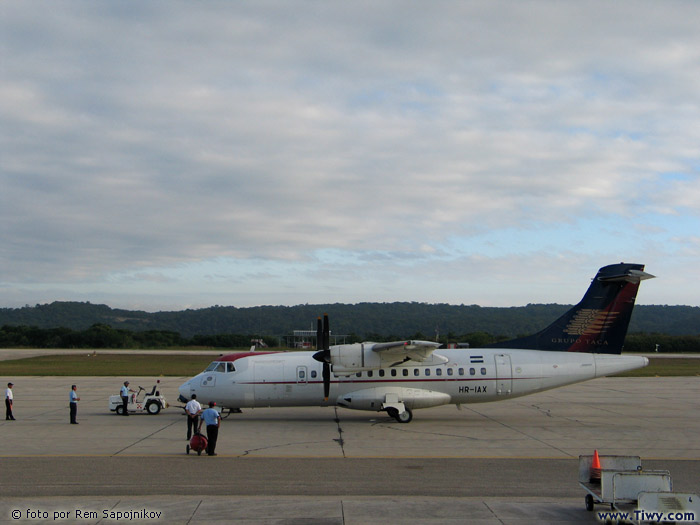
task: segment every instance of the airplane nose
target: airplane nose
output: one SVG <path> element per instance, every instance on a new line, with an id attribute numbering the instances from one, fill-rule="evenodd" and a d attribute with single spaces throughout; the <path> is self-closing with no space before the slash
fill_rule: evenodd
<path id="1" fill-rule="evenodd" d="M 191 392 L 190 381 L 183 383 L 179 388 L 179 393 L 180 395 L 178 399 L 181 402 L 186 403 L 190 400 L 191 396 Z"/>

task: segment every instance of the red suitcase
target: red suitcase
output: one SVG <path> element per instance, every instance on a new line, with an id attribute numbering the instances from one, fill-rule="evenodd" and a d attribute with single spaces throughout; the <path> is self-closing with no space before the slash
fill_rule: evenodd
<path id="1" fill-rule="evenodd" d="M 197 433 L 193 435 L 189 443 L 186 447 L 187 454 L 189 454 L 190 450 L 197 452 L 198 455 L 201 455 L 202 451 L 206 450 L 208 444 L 208 440 L 202 433 Z"/>

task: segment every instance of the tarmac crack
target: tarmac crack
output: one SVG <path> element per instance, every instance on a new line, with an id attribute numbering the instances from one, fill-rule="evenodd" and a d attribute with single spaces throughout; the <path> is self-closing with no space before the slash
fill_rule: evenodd
<path id="1" fill-rule="evenodd" d="M 168 428 L 180 422 L 181 421 L 176 420 L 165 426 L 155 431 L 150 434 L 145 436 L 138 440 L 123 448 L 112 455 L 112 456 L 116 456 L 136 445 L 155 435 Z"/>
<path id="2" fill-rule="evenodd" d="M 484 501 L 483 504 L 492 515 L 494 519 L 497 519 L 499 523 L 504 524 L 503 520 L 501 520 L 493 509 L 489 506 L 487 502 Z"/>
<path id="3" fill-rule="evenodd" d="M 387 421 L 377 421 L 372 424 L 372 426 L 383 426 L 389 430 L 406 433 L 411 433 L 423 435 L 437 436 L 442 437 L 457 438 L 470 441 L 481 441 L 481 439 L 457 434 L 452 434 L 444 432 L 419 431 L 405 426 L 396 426 L 397 424 L 393 418 L 387 418 Z"/>
<path id="4" fill-rule="evenodd" d="M 199 500 L 196 507 L 187 522 L 187 525 L 189 525 L 192 521 L 202 503 L 202 500 Z"/>
<path id="5" fill-rule="evenodd" d="M 469 409 L 474 413 L 508 429 L 514 432 L 522 435 L 539 443 L 555 450 L 569 457 L 573 457 L 571 454 L 560 448 L 534 436 L 496 419 L 485 414 L 479 412 L 473 409 Z"/>
<path id="6" fill-rule="evenodd" d="M 118 499 L 115 504 L 111 506 L 109 510 L 112 511 L 121 503 L 121 499 Z M 96 522 L 96 525 L 100 525 L 99 524 L 104 522 L 104 520 L 105 519 L 101 518 Z"/>
<path id="7" fill-rule="evenodd" d="M 334 420 L 337 426 L 339 437 L 333 440 L 339 444 L 342 454 L 343 458 L 346 458 L 344 447 L 343 431 L 340 424 L 340 420 L 338 414 L 338 408 L 334 407 L 335 414 L 335 418 Z"/>
<path id="8" fill-rule="evenodd" d="M 290 442 L 277 445 L 268 446 L 256 448 L 248 449 L 241 454 L 234 457 L 244 457 L 249 455 L 252 453 L 261 451 L 287 447 L 287 446 L 304 445 L 310 445 L 322 443 L 321 441 L 304 441 L 300 442 Z"/>

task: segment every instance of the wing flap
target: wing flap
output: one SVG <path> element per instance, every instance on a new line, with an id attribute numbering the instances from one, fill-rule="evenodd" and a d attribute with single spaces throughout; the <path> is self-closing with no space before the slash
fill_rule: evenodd
<path id="1" fill-rule="evenodd" d="M 379 354 L 382 364 L 390 366 L 395 366 L 412 361 L 418 363 L 423 363 L 428 361 L 432 364 L 446 363 L 447 359 L 441 356 L 432 354 L 441 344 L 435 342 L 415 340 L 408 340 L 383 343 L 377 343 L 373 345 L 372 351 Z"/>

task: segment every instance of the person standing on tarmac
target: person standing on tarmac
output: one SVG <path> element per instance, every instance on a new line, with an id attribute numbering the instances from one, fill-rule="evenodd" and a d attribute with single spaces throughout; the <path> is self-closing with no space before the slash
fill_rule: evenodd
<path id="1" fill-rule="evenodd" d="M 7 386 L 5 399 L 6 413 L 6 420 L 15 420 L 12 409 L 13 409 L 13 390 L 12 392 L 13 383 L 8 382 Z"/>
<path id="2" fill-rule="evenodd" d="M 209 408 L 203 411 L 201 415 L 201 420 L 199 424 L 199 430 L 201 430 L 202 422 L 206 423 L 207 437 L 208 442 L 207 449 L 207 454 L 210 456 L 216 456 L 215 449 L 218 436 L 218 432 L 220 424 L 220 414 L 213 408 L 217 404 L 213 401 L 209 401 Z"/>
<path id="3" fill-rule="evenodd" d="M 123 416 L 129 416 L 127 406 L 128 408 L 128 404 L 129 392 L 136 392 L 129 388 L 129 381 L 125 381 L 121 388 L 120 395 L 122 400 L 123 410 Z"/>
<path id="4" fill-rule="evenodd" d="M 77 386 L 72 384 L 70 395 L 70 404 L 69 402 L 70 410 L 70 424 L 80 424 L 76 421 L 77 415 L 77 402 L 81 400 L 77 395 Z"/>
<path id="5" fill-rule="evenodd" d="M 187 440 L 191 440 L 192 432 L 198 432 L 199 415 L 202 409 L 201 405 L 196 399 L 196 394 L 192 394 L 191 399 L 186 405 L 185 409 L 187 420 Z"/>

